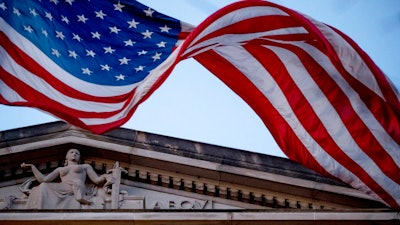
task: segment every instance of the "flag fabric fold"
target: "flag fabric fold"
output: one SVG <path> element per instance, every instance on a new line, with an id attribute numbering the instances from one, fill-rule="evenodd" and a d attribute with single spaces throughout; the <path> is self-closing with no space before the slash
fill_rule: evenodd
<path id="1" fill-rule="evenodd" d="M 265 1 L 245 1 L 228 6 L 214 14 L 196 28 L 185 41 L 184 56 L 193 57 L 223 81 L 252 107 L 268 127 L 278 144 L 289 158 L 330 177 L 335 177 L 397 209 L 400 203 L 400 181 L 398 176 L 400 163 L 399 134 L 399 96 L 396 89 L 382 72 L 362 50 L 349 38 L 335 29 L 292 10 Z"/>
<path id="2" fill-rule="evenodd" d="M 49 112 L 75 125 L 100 133 L 120 126 L 130 118 L 139 104 L 149 97 L 164 81 L 179 61 L 189 58 L 195 59 L 214 74 L 249 104 L 260 117 L 286 156 L 324 175 L 337 178 L 385 203 L 395 209 L 400 209 L 400 105 L 398 92 L 385 75 L 363 51 L 348 37 L 336 29 L 292 10 L 266 1 L 241 1 L 222 8 L 195 27 L 162 14 L 136 2 L 128 1 L 64 2 L 58 1 L 4 1 L 0 3 L 0 60 L 0 103 L 36 107 Z"/>
<path id="3" fill-rule="evenodd" d="M 0 10 L 1 70 L 0 75 L 1 83 L 0 102 L 9 105 L 18 105 L 35 107 L 48 112 L 73 124 L 98 133 L 102 133 L 121 125 L 129 119 L 139 104 L 145 100 L 165 79 L 177 62 L 176 53 L 172 54 L 194 27 L 188 24 L 162 14 L 135 1 L 81 1 L 77 2 L 63 1 L 11 1 L 0 1 Z"/>

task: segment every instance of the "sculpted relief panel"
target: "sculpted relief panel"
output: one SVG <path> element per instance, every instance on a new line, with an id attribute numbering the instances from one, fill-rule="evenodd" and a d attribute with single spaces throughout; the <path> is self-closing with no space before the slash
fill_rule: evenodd
<path id="1" fill-rule="evenodd" d="M 24 184 L 23 189 L 24 193 L 28 194 L 28 200 L 26 208 L 41 209 L 55 209 L 59 208 L 64 209 L 73 209 L 86 208 L 91 206 L 97 208 L 102 208 L 107 197 L 108 191 L 110 187 L 114 182 L 112 175 L 108 174 L 105 174 L 98 176 L 91 166 L 87 164 L 79 164 L 80 160 L 80 152 L 76 149 L 70 149 L 67 153 L 64 167 L 59 167 L 47 175 L 43 175 L 33 164 L 28 164 L 22 163 L 21 167 L 31 169 L 36 179 L 40 184 L 40 185 L 29 190 L 29 182 Z M 58 178 L 62 179 L 60 183 L 53 182 L 53 181 Z M 86 178 L 88 177 L 92 183 L 88 185 Z"/>
<path id="2" fill-rule="evenodd" d="M 66 153 L 64 166 L 59 167 L 55 169 L 47 175 L 43 174 L 34 164 L 22 163 L 21 167 L 33 172 L 33 177 L 28 179 L 19 186 L 12 186 L 0 188 L 0 209 L 186 209 L 194 209 L 198 210 L 211 209 L 238 209 L 238 207 L 231 206 L 215 202 L 210 199 L 203 199 L 187 197 L 148 189 L 121 184 L 121 173 L 126 173 L 127 171 L 120 167 L 118 162 L 106 173 L 99 176 L 89 164 L 80 164 L 81 154 L 79 150 L 75 149 L 71 149 Z"/>
<path id="3" fill-rule="evenodd" d="M 126 192 L 119 189 L 121 178 L 121 172 L 125 171 L 120 167 L 118 162 L 115 163 L 114 167 L 105 174 L 99 176 L 89 164 L 80 164 L 80 151 L 76 149 L 71 149 L 66 153 L 64 166 L 57 168 L 46 175 L 42 174 L 36 166 L 32 164 L 21 163 L 21 167 L 32 171 L 34 177 L 27 180 L 19 186 L 19 190 L 26 195 L 23 198 L 14 195 L 2 196 L 3 198 L 3 208 L 47 209 L 101 209 L 110 208 L 115 209 L 119 208 Z M 131 207 L 138 208 L 143 208 L 143 198 L 130 198 L 134 203 Z M 40 185 L 34 186 L 35 183 Z"/>

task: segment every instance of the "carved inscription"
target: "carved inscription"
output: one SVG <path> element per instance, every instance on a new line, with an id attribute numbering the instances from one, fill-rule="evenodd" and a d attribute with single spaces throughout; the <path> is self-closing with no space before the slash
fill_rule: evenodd
<path id="1" fill-rule="evenodd" d="M 175 200 L 170 200 L 168 201 L 156 201 L 154 204 L 153 209 L 201 209 L 199 210 L 208 209 L 213 209 L 213 204 L 211 200 L 181 200 L 183 201 Z"/>

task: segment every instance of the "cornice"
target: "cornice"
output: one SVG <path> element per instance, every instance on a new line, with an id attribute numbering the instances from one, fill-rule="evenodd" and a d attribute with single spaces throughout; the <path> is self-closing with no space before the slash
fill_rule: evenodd
<path id="1" fill-rule="evenodd" d="M 115 161 L 120 161 L 121 165 L 129 171 L 126 180 L 162 186 L 177 190 L 183 190 L 193 192 L 272 207 L 307 208 L 370 207 L 382 206 L 367 196 L 339 182 L 325 178 L 287 159 L 180 139 L 121 128 L 103 135 L 98 135 L 73 127 L 61 122 L 53 123 L 8 131 L 0 132 L 0 169 L 3 171 L 1 175 L 4 181 L 17 180 L 28 175 L 27 171 L 23 171 L 19 166 L 22 162 L 30 160 L 31 163 L 35 163 L 45 171 L 50 171 L 56 167 L 62 165 L 62 159 L 67 149 L 72 147 L 80 149 L 86 161 L 99 171 L 110 168 Z"/>

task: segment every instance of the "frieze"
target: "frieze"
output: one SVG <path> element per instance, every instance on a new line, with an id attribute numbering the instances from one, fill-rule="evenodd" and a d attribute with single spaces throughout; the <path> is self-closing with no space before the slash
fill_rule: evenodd
<path id="1" fill-rule="evenodd" d="M 213 209 L 213 204 L 212 200 L 169 200 L 165 201 L 158 201 L 154 202 L 154 206 L 150 208 L 155 209 L 182 209 L 187 210 L 191 209 L 196 210 Z"/>
<path id="2" fill-rule="evenodd" d="M 85 195 L 83 199 L 78 200 L 75 195 L 75 191 L 69 191 L 73 198 L 75 206 L 77 200 L 80 204 L 74 208 L 91 209 L 191 209 L 195 210 L 218 209 L 259 208 L 295 208 L 318 209 L 341 208 L 331 203 L 329 208 L 324 202 L 315 202 L 310 199 L 301 198 L 297 196 L 289 195 L 257 188 L 252 188 L 242 185 L 229 183 L 193 176 L 170 172 L 163 170 L 146 167 L 133 164 L 124 164 L 120 166 L 116 161 L 112 167 L 112 161 L 92 157 L 85 160 L 84 164 L 86 169 L 93 167 L 97 172 L 102 171 L 106 174 L 101 174 L 102 180 L 101 184 L 84 184 L 90 186 L 85 188 Z M 41 209 L 41 207 L 31 205 L 29 200 L 39 185 L 37 178 L 31 179 L 26 178 L 24 183 L 19 186 L 20 193 L 25 193 L 19 195 L 14 193 L 6 194 L 1 193 L 0 198 L 0 208 L 7 209 L 17 209 L 30 208 Z M 47 170 L 57 170 L 58 163 L 49 162 L 42 164 L 50 167 L 37 166 L 41 171 L 44 167 Z M 146 184 L 151 185 L 146 190 L 138 191 L 141 184 Z M 28 174 L 33 172 L 32 166 L 29 167 L 24 173 Z M 52 206 L 48 208 L 70 208 L 70 206 Z M 181 193 L 185 196 L 193 196 L 193 198 L 182 198 Z M 135 182 L 135 185 L 124 185 L 128 182 Z M 152 189 L 161 190 L 158 192 L 151 192 Z M 175 193 L 175 195 L 166 195 L 166 193 Z M 113 167 L 108 170 L 98 168 L 109 168 Z M 54 199 L 47 197 L 47 201 Z M 83 202 L 89 200 L 90 204 Z M 27 167 L 23 163 L 22 167 Z M 50 186 L 46 184 L 42 186 Z"/>

